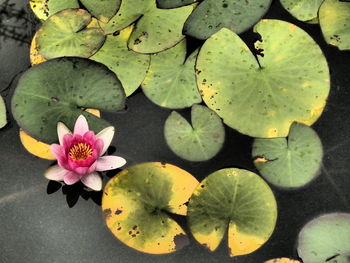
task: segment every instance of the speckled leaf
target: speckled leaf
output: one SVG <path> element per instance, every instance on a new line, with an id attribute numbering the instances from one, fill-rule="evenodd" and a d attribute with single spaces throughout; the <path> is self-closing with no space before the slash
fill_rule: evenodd
<path id="1" fill-rule="evenodd" d="M 49 59 L 58 57 L 69 56 L 89 57 L 95 53 L 102 45 L 105 39 L 105 37 L 102 31 L 99 27 L 91 28 L 87 28 L 92 19 L 91 15 L 86 11 L 82 9 L 67 9 L 53 15 L 43 24 L 37 33 L 37 45 L 38 51 L 44 58 Z"/>
<path id="2" fill-rule="evenodd" d="M 31 42 L 30 51 L 30 61 L 32 66 L 39 64 L 46 61 L 48 59 L 46 59 L 41 55 L 40 54 L 38 50 L 37 43 L 37 33 L 35 33 Z"/>
<path id="3" fill-rule="evenodd" d="M 270 237 L 275 227 L 277 215 L 277 206 L 273 193 L 267 184 L 257 175 L 246 170 L 231 168 L 216 171 L 201 182 L 201 183 L 194 192 L 189 202 L 188 215 L 188 221 L 190 229 L 194 237 L 199 243 L 213 251 L 218 247 L 228 228 L 228 244 L 231 256 L 237 256 L 251 253 L 262 246 Z"/>
<path id="4" fill-rule="evenodd" d="M 21 128 L 36 139 L 48 143 L 52 143 L 57 141 L 57 133 L 56 126 L 58 121 L 64 122 L 71 130 L 77 118 L 81 113 L 87 118 L 91 129 L 97 132 L 110 125 L 105 121 L 96 117 L 91 114 L 84 111 L 84 108 L 91 108 L 100 109 L 108 111 L 116 111 L 124 108 L 125 99 L 125 95 L 120 83 L 115 74 L 101 64 L 86 59 L 78 58 L 57 58 L 59 59 L 49 60 L 27 70 L 21 77 L 19 81 L 12 100 L 12 112 L 17 122 Z"/>
<path id="5" fill-rule="evenodd" d="M 200 0 L 157 0 L 157 4 L 159 8 L 162 8 L 167 9 L 179 7 L 195 3 L 199 1 Z"/>
<path id="6" fill-rule="evenodd" d="M 167 143 L 170 148 L 175 154 L 184 159 L 190 161 L 205 161 L 211 159 L 219 152 L 223 145 L 225 138 L 225 130 L 221 120 L 216 113 L 204 106 L 194 105 L 191 113 L 192 125 L 177 112 L 173 111 L 165 122 L 164 135 Z"/>
<path id="7" fill-rule="evenodd" d="M 254 159 L 254 164 L 267 181 L 277 186 L 289 188 L 294 188 L 303 186 L 312 181 L 318 174 L 322 162 L 323 152 L 322 144 L 316 132 L 311 128 L 302 124 L 294 123 L 287 138 L 255 139 L 252 154 Z"/>
<path id="8" fill-rule="evenodd" d="M 245 31 L 255 24 L 267 11 L 271 4 L 271 0 L 256 0 L 252 1 L 242 0 L 204 0 L 193 12 L 187 20 L 185 24 L 184 31 L 185 34 L 199 39 L 206 39 L 223 28 L 227 28 L 239 34 Z"/>
<path id="9" fill-rule="evenodd" d="M 300 261 L 287 258 L 276 258 L 278 259 L 274 259 L 266 261 L 265 263 L 300 263 Z"/>
<path id="10" fill-rule="evenodd" d="M 350 263 L 350 213 L 332 213 L 323 215 L 314 219 L 305 225 L 299 234 L 298 241 L 298 253 L 304 263 L 318 263 L 322 262 L 333 263 Z"/>
<path id="11" fill-rule="evenodd" d="M 187 211 L 187 203 L 198 182 L 192 175 L 181 169 L 172 165 L 153 162 L 140 164 L 128 168 L 120 173 L 109 181 L 104 190 L 104 194 L 102 200 L 102 208 L 105 220 L 109 229 L 123 243 L 141 252 L 153 254 L 163 254 L 175 252 L 188 244 L 188 239 L 184 230 L 169 216 L 169 212 L 181 215 L 186 215 Z"/>
<path id="12" fill-rule="evenodd" d="M 91 14 L 101 21 L 105 23 L 106 23 L 115 15 L 119 8 L 121 3 L 121 0 L 80 0 L 82 4 L 86 7 Z"/>
<path id="13" fill-rule="evenodd" d="M 6 111 L 6 107 L 3 99 L 0 95 L 0 128 L 4 127 L 7 123 Z"/>
<path id="14" fill-rule="evenodd" d="M 78 0 L 30 0 L 29 3 L 32 10 L 39 20 L 44 21 L 49 17 L 54 14 L 65 9 L 72 8 L 79 8 L 79 4 Z"/>
<path id="15" fill-rule="evenodd" d="M 165 51 L 152 55 L 151 60 L 151 64 L 145 79 L 142 84 L 142 88 L 144 93 L 151 101 L 160 106 L 168 108 L 177 109 L 189 107 L 196 103 L 200 103 L 202 100 L 197 87 L 195 72 L 195 64 L 198 52 L 198 49 L 194 52 L 186 59 L 186 40 L 184 40 L 174 47 Z"/>
<path id="16" fill-rule="evenodd" d="M 297 19 L 301 21 L 308 22 L 317 19 L 320 6 L 324 0 L 280 0 L 281 3 L 284 8 L 292 15 Z"/>
<path id="17" fill-rule="evenodd" d="M 323 111 L 328 96 L 330 85 L 330 77 L 327 62 L 320 48 L 306 32 L 292 24 L 277 20 L 262 20 L 254 28 L 262 37 L 262 42 L 256 42 L 256 48 L 264 51 L 264 57 L 255 57 L 244 42 L 234 33 L 227 29 L 223 29 L 207 40 L 201 49 L 197 61 L 197 83 L 201 94 L 205 103 L 222 117 L 227 125 L 247 135 L 254 137 L 286 137 L 292 123 L 296 121 L 310 125 L 316 121 Z"/>
<path id="18" fill-rule="evenodd" d="M 131 33 L 133 29 L 133 25 L 123 30 L 117 36 L 109 35 L 101 49 L 94 55 L 90 59 L 97 61 L 105 65 L 117 75 L 121 82 L 125 91 L 126 95 L 129 96 L 139 87 L 141 83 L 144 79 L 146 75 L 146 71 L 148 70 L 150 61 L 150 55 L 140 54 L 128 49 L 127 42 Z"/>
<path id="19" fill-rule="evenodd" d="M 350 50 L 350 2 L 343 2 L 336 0 L 325 0 L 321 6 L 319 12 L 319 16 L 320 24 L 325 40 L 330 44 L 336 46 L 341 50 Z"/>

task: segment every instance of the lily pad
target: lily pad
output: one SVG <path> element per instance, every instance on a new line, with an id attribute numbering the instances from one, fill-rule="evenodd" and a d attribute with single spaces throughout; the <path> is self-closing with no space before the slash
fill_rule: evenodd
<path id="1" fill-rule="evenodd" d="M 126 95 L 129 96 L 139 87 L 141 83 L 144 79 L 150 63 L 150 55 L 140 54 L 128 49 L 127 42 L 133 29 L 133 25 L 121 31 L 117 36 L 109 35 L 101 49 L 94 55 L 90 59 L 94 60 L 101 63 L 105 65 L 117 75 L 121 82 L 125 91 Z"/>
<path id="2" fill-rule="evenodd" d="M 6 109 L 6 107 L 3 99 L 0 95 L 0 128 L 2 128 L 7 124 Z"/>
<path id="3" fill-rule="evenodd" d="M 186 40 L 184 40 L 172 48 L 151 56 L 151 64 L 145 79 L 142 84 L 142 89 L 145 95 L 154 103 L 163 107 L 177 109 L 189 107 L 202 101 L 197 86 L 195 74 L 195 64 L 198 52 L 198 49 L 194 52 L 186 59 Z"/>
<path id="4" fill-rule="evenodd" d="M 121 0 L 98 0 L 100 1 L 92 0 L 80 0 L 82 4 L 86 7 L 91 14 L 101 21 L 106 23 L 115 15 L 119 8 L 121 3 Z"/>
<path id="5" fill-rule="evenodd" d="M 287 258 L 276 258 L 278 259 L 274 259 L 266 261 L 265 263 L 300 263 L 300 261 Z"/>
<path id="6" fill-rule="evenodd" d="M 200 0 L 157 0 L 157 3 L 158 7 L 166 9 L 174 8 L 183 6 L 195 3 L 199 1 Z"/>
<path id="7" fill-rule="evenodd" d="M 67 9 L 53 15 L 43 24 L 37 33 L 37 45 L 38 51 L 44 58 L 49 59 L 66 56 L 90 57 L 101 47 L 105 39 L 103 32 L 98 26 L 89 28 L 86 28 L 92 20 L 91 15 L 86 11 L 82 9 Z"/>
<path id="8" fill-rule="evenodd" d="M 298 254 L 304 263 L 318 263 L 322 262 L 333 263 L 350 263 L 350 213 L 332 213 L 323 215 L 314 219 L 305 225 L 299 234 L 298 241 Z"/>
<path id="9" fill-rule="evenodd" d="M 330 76 L 327 62 L 320 48 L 312 38 L 303 30 L 287 22 L 276 20 L 263 20 L 255 26 L 254 30 L 260 34 L 263 42 L 256 43 L 256 49 L 263 50 L 264 56 L 256 58 L 238 35 L 227 29 L 223 29 L 206 41 L 199 53 L 196 66 L 197 83 L 204 102 L 222 118 L 226 124 L 244 134 L 254 137 L 270 138 L 287 136 L 292 123 L 296 121 L 310 125 L 314 123 L 323 112 L 330 89 Z"/>
<path id="10" fill-rule="evenodd" d="M 277 186 L 289 188 L 294 188 L 304 186 L 313 180 L 318 174 L 322 163 L 323 151 L 322 144 L 316 132 L 311 128 L 305 125 L 294 123 L 291 128 L 288 138 L 256 139 L 254 141 L 252 154 L 254 159 L 254 164 L 267 181 Z"/>
<path id="11" fill-rule="evenodd" d="M 192 125 L 177 112 L 173 111 L 165 122 L 164 134 L 167 144 L 174 153 L 185 160 L 198 162 L 208 160 L 214 157 L 221 149 L 225 140 L 225 130 L 221 120 L 216 113 L 204 106 L 194 105 L 192 108 L 191 116 L 192 120 Z"/>
<path id="12" fill-rule="evenodd" d="M 30 61 L 32 66 L 39 64 L 46 61 L 48 60 L 46 59 L 41 55 L 40 54 L 38 50 L 37 41 L 37 33 L 35 33 L 31 42 L 30 51 Z"/>
<path id="13" fill-rule="evenodd" d="M 273 193 L 267 184 L 257 175 L 246 170 L 231 168 L 216 171 L 201 182 L 194 192 L 189 202 L 188 215 L 188 221 L 190 229 L 194 237 L 198 242 L 212 251 L 218 247 L 228 228 L 228 244 L 231 256 L 238 256 L 251 253 L 261 247 L 270 237 L 275 227 L 277 215 L 277 206 Z"/>
<path id="14" fill-rule="evenodd" d="M 252 1 L 242 0 L 204 0 L 193 12 L 187 20 L 184 27 L 184 34 L 200 39 L 206 39 L 223 28 L 227 28 L 239 34 L 245 31 L 258 22 L 261 17 L 266 13 L 270 6 L 272 0 L 256 0 Z"/>
<path id="15" fill-rule="evenodd" d="M 318 12 L 321 5 L 324 0 L 280 0 L 281 3 L 284 8 L 293 16 L 297 19 L 301 21 L 308 22 L 317 19 L 318 15 Z"/>
<path id="16" fill-rule="evenodd" d="M 170 217 L 169 213 L 182 215 L 186 215 L 187 211 L 187 203 L 198 182 L 192 175 L 181 169 L 173 165 L 154 162 L 139 164 L 128 168 L 119 173 L 109 181 L 104 190 L 104 194 L 102 200 L 102 208 L 105 220 L 110 231 L 123 243 L 141 252 L 153 254 L 163 254 L 175 252 L 188 244 L 188 238 L 182 228 Z"/>
<path id="17" fill-rule="evenodd" d="M 79 4 L 78 0 L 30 0 L 29 3 L 32 10 L 36 16 L 36 17 L 42 21 L 48 20 L 47 19 L 47 18 L 56 13 L 65 9 L 74 8 L 79 8 Z"/>
<path id="18" fill-rule="evenodd" d="M 336 46 L 341 50 L 350 50 L 350 2 L 341 1 L 337 0 L 325 0 L 322 4 L 319 11 L 319 15 L 320 25 L 325 39 L 327 43 Z"/>
<path id="19" fill-rule="evenodd" d="M 57 141 L 57 135 L 56 126 L 59 121 L 63 122 L 72 130 L 77 117 L 82 114 L 87 118 L 90 128 L 97 133 L 104 128 L 111 125 L 105 121 L 96 117 L 91 114 L 84 111 L 85 108 L 92 108 L 110 111 L 116 111 L 124 108 L 125 100 L 125 95 L 121 85 L 115 74 L 103 65 L 86 59 L 70 57 L 72 58 L 60 58 L 47 61 L 29 69 L 22 75 L 19 81 L 12 100 L 12 112 L 20 127 L 36 139 L 46 143 L 52 143 Z"/>

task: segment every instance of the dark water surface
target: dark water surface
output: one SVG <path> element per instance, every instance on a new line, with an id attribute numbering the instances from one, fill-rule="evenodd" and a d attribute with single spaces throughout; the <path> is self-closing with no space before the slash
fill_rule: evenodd
<path id="1" fill-rule="evenodd" d="M 278 1 L 274 2 L 266 17 L 282 19 L 295 23 L 311 34 L 324 51 L 330 65 L 332 77 L 332 86 L 329 102 L 323 115 L 314 126 L 322 140 L 325 151 L 324 163 L 321 175 L 307 187 L 293 191 L 285 191 L 272 187 L 277 199 L 279 210 L 277 226 L 272 237 L 263 247 L 253 254 L 233 259 L 229 258 L 226 244 L 224 241 L 216 252 L 210 253 L 199 245 L 191 237 L 191 244 L 174 254 L 159 256 L 146 255 L 128 248 L 115 239 L 104 224 L 100 207 L 101 193 L 85 193 L 79 184 L 72 187 L 63 187 L 57 183 L 49 183 L 42 174 L 51 163 L 30 155 L 22 146 L 18 137 L 19 129 L 11 114 L 8 112 L 9 124 L 0 131 L 0 263 L 20 263 L 75 262 L 83 263 L 102 262 L 106 263 L 129 262 L 217 262 L 258 263 L 276 257 L 288 257 L 297 258 L 295 246 L 298 232 L 304 224 L 314 217 L 323 213 L 337 211 L 350 212 L 350 52 L 340 52 L 334 47 L 327 46 L 323 39 L 318 25 L 309 25 L 298 22 L 282 9 Z M 115 153 L 125 157 L 130 165 L 147 161 L 157 161 L 168 162 L 186 169 L 200 180 L 212 172 L 225 167 L 238 167 L 255 171 L 250 155 L 252 139 L 227 128 L 227 139 L 223 150 L 211 161 L 200 163 L 192 163 L 184 161 L 175 156 L 166 146 L 163 134 L 163 125 L 170 111 L 151 104 L 139 90 L 127 100 L 128 110 L 123 113 L 103 113 L 103 117 L 117 127 L 117 134 L 114 140 Z M 27 0 L 16 0 L 8 1 L 0 0 L 0 90 L 9 110 L 11 97 L 21 72 L 29 68 L 29 43 L 37 25 L 36 21 L 27 6 Z M 250 32 L 243 34 L 243 38 L 251 44 L 255 36 Z M 117 172 L 115 171 L 104 176 L 104 182 Z M 198 45 L 198 41 L 191 41 L 192 49 Z M 185 225 L 185 219 L 179 219 L 181 224 Z"/>

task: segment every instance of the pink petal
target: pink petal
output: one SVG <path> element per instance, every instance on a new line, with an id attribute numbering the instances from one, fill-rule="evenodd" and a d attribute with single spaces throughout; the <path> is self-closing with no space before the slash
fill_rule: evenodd
<path id="1" fill-rule="evenodd" d="M 89 167 L 75 167 L 73 171 L 79 175 L 86 175 L 89 169 Z"/>
<path id="2" fill-rule="evenodd" d="M 70 171 L 66 173 L 64 177 L 64 181 L 67 185 L 71 185 L 79 181 L 80 180 L 80 176 L 77 174 L 73 172 Z"/>
<path id="3" fill-rule="evenodd" d="M 126 164 L 126 160 L 124 158 L 116 156 L 104 156 L 102 157 L 101 157 L 97 160 L 96 171 L 101 171 L 112 170 L 120 167 Z"/>
<path id="4" fill-rule="evenodd" d="M 104 148 L 104 143 L 102 139 L 97 139 L 95 142 L 94 147 L 94 151 L 96 151 L 97 155 L 97 157 L 101 156 L 103 154 L 101 154 Z"/>
<path id="5" fill-rule="evenodd" d="M 74 128 L 74 134 L 78 134 L 82 136 L 89 130 L 88 124 L 86 118 L 82 115 L 80 115 L 76 121 Z"/>
<path id="6" fill-rule="evenodd" d="M 53 165 L 55 166 L 50 167 L 46 170 L 44 175 L 47 179 L 57 181 L 63 181 L 64 176 L 70 171 L 68 171 L 62 168 L 58 165 Z"/>
<path id="7" fill-rule="evenodd" d="M 107 150 L 111 143 L 114 136 L 115 130 L 113 126 L 109 126 L 101 131 L 96 135 L 96 138 L 99 139 L 103 140 L 104 144 L 104 146 L 102 151 L 100 155 L 102 156 Z"/>
<path id="8" fill-rule="evenodd" d="M 63 139 L 64 135 L 69 134 L 71 134 L 71 132 L 64 123 L 60 122 L 58 122 L 57 127 L 57 132 L 60 145 L 63 145 Z"/>
<path id="9" fill-rule="evenodd" d="M 81 180 L 83 184 L 93 190 L 98 191 L 102 190 L 102 180 L 99 174 L 95 172 L 93 173 L 91 173 L 84 176 Z"/>
<path id="10" fill-rule="evenodd" d="M 95 161 L 89 168 L 87 173 L 91 173 L 96 171 L 97 161 Z"/>
<path id="11" fill-rule="evenodd" d="M 71 134 L 67 134 L 63 136 L 63 142 L 62 144 L 65 154 L 68 153 L 69 149 L 71 146 L 74 140 L 74 136 Z"/>
<path id="12" fill-rule="evenodd" d="M 95 144 L 96 138 L 96 137 L 93 131 L 89 131 L 87 132 L 83 135 L 83 139 L 85 142 L 86 143 L 87 143 L 93 146 Z"/>
<path id="13" fill-rule="evenodd" d="M 51 152 L 56 158 L 57 160 L 60 157 L 64 156 L 64 154 L 62 150 L 62 147 L 60 145 L 56 144 L 51 144 L 50 147 Z"/>

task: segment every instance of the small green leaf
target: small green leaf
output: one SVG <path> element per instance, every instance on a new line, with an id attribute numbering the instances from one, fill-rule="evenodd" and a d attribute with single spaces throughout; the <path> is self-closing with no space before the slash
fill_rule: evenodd
<path id="1" fill-rule="evenodd" d="M 298 241 L 298 254 L 304 263 L 318 263 L 322 262 L 333 263 L 350 263 L 350 213 L 332 213 L 320 216 L 314 219 L 305 225 L 299 234 Z"/>
<path id="2" fill-rule="evenodd" d="M 83 110 L 86 108 L 100 109 L 108 111 L 116 111 L 124 108 L 125 100 L 125 95 L 121 85 L 115 74 L 103 65 L 87 59 L 70 57 L 72 58 L 60 58 L 47 61 L 29 69 L 21 76 L 12 99 L 12 111 L 13 115 L 20 127 L 33 137 L 41 141 L 48 143 L 52 143 L 57 141 L 57 133 L 56 126 L 59 121 L 63 122 L 72 130 L 77 117 L 82 114 L 87 118 L 91 130 L 98 132 L 111 124 Z"/>
<path id="3" fill-rule="evenodd" d="M 165 122 L 164 133 L 166 141 L 171 150 L 180 157 L 189 161 L 205 161 L 211 159 L 219 152 L 223 145 L 225 138 L 225 130 L 221 120 L 217 115 L 217 114 L 206 107 L 198 105 L 194 105 L 192 108 L 192 127 L 181 115 L 174 111 L 173 111 Z"/>
<path id="4" fill-rule="evenodd" d="M 227 125 L 244 134 L 254 137 L 272 138 L 277 137 L 287 137 L 291 124 L 296 121 L 310 125 L 314 123 L 322 113 L 329 93 L 330 85 L 330 77 L 328 65 L 322 51 L 315 41 L 303 30 L 290 23 L 278 20 L 263 20 L 255 26 L 254 30 L 262 36 L 262 42 L 256 42 L 256 49 L 263 50 L 264 56 L 255 57 L 245 43 L 240 39 L 238 35 L 227 29 L 223 29 L 207 40 L 201 49 L 196 64 L 197 84 L 203 99 L 207 106 L 217 112 Z"/>
<path id="5" fill-rule="evenodd" d="M 200 0 L 157 0 L 158 7 L 161 8 L 167 9 L 179 7 L 195 3 L 199 1 Z"/>
<path id="6" fill-rule="evenodd" d="M 242 0 L 204 0 L 193 12 L 185 23 L 184 32 L 187 35 L 200 39 L 206 39 L 223 28 L 227 28 L 239 34 L 245 31 L 255 24 L 266 13 L 270 6 L 272 0 L 256 0 L 252 1 Z"/>
<path id="7" fill-rule="evenodd" d="M 102 22 L 106 23 L 115 15 L 119 8 L 121 3 L 121 0 L 80 0 L 83 5 L 88 9 L 90 13 Z"/>
<path id="8" fill-rule="evenodd" d="M 277 215 L 277 206 L 273 193 L 267 184 L 257 175 L 246 170 L 231 168 L 216 171 L 203 180 L 194 192 L 189 202 L 188 215 L 188 222 L 190 230 L 194 237 L 199 243 L 213 251 L 219 246 L 227 230 L 228 230 L 228 244 L 231 256 L 238 256 L 248 254 L 253 252 L 262 246 L 270 237 L 275 227 Z"/>
<path id="9" fill-rule="evenodd" d="M 150 63 L 150 55 L 140 54 L 128 49 L 127 42 L 131 33 L 133 29 L 133 25 L 129 27 L 124 29 L 116 36 L 112 35 L 107 36 L 107 38 L 103 46 L 99 49 L 97 53 L 89 58 L 91 59 L 104 64 L 105 65 L 116 74 L 121 82 L 127 96 L 129 96 L 139 87 L 141 83 L 144 79 Z"/>
<path id="10" fill-rule="evenodd" d="M 280 0 L 281 3 L 286 10 L 297 19 L 301 21 L 308 22 L 318 18 L 318 12 L 321 5 L 324 0 Z"/>
<path id="11" fill-rule="evenodd" d="M 65 9 L 74 8 L 79 8 L 79 4 L 78 0 L 30 0 L 29 3 L 32 10 L 39 20 L 44 21 L 49 17 L 54 14 Z"/>
<path id="12" fill-rule="evenodd" d="M 277 186 L 283 187 L 294 188 L 304 186 L 317 176 L 322 162 L 323 152 L 322 144 L 316 132 L 311 128 L 305 125 L 294 123 L 291 128 L 288 138 L 256 139 L 254 141 L 252 154 L 254 159 L 254 164 L 267 181 Z"/>
<path id="13" fill-rule="evenodd" d="M 198 49 L 190 55 L 186 61 L 186 40 L 184 40 L 174 47 L 165 51 L 155 54 L 151 56 L 151 64 L 145 79 L 142 84 L 142 89 L 144 93 L 151 101 L 160 106 L 168 108 L 177 109 L 189 107 L 196 103 L 200 103 L 202 100 L 198 90 L 195 75 L 195 64 L 198 52 Z"/>
<path id="14" fill-rule="evenodd" d="M 0 128 L 2 128 L 7 124 L 6 109 L 5 103 L 2 97 L 0 95 Z"/>
<path id="15" fill-rule="evenodd" d="M 350 2 L 344 2 L 336 0 L 325 0 L 321 6 L 319 12 L 319 19 L 321 28 L 325 39 L 327 43 L 336 46 L 341 50 L 350 50 Z"/>
<path id="16" fill-rule="evenodd" d="M 44 58 L 49 59 L 66 56 L 90 57 L 92 55 L 101 47 L 105 39 L 105 37 L 102 31 L 99 27 L 95 27 L 87 28 L 87 27 L 91 21 L 91 15 L 86 11 L 82 9 L 67 9 L 53 15 L 43 24 L 37 33 L 37 47 L 39 52 Z"/>

